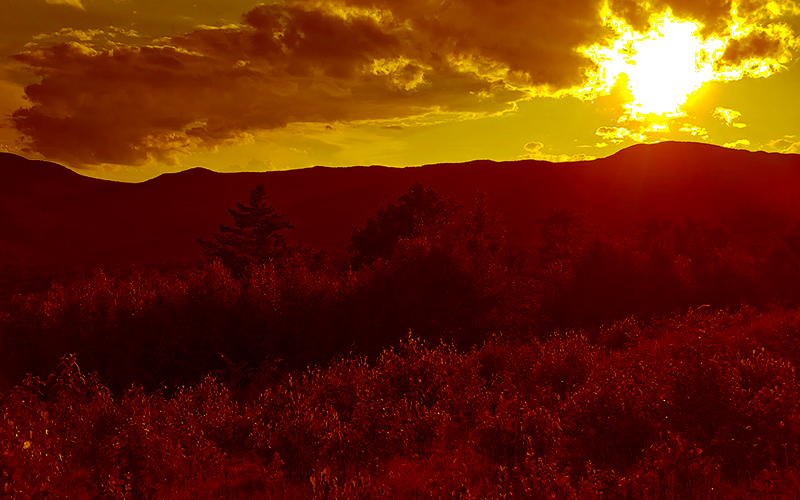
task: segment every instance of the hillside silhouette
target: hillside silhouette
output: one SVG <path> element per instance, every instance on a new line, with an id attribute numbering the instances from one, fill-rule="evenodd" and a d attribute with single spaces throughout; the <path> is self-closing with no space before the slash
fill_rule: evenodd
<path id="1" fill-rule="evenodd" d="M 365 221 L 381 206 L 399 197 L 413 182 L 432 187 L 445 197 L 468 205 L 479 192 L 485 192 L 489 206 L 499 214 L 511 245 L 533 247 L 538 237 L 533 223 L 553 207 L 590 212 L 603 231 L 629 231 L 633 223 L 649 216 L 677 219 L 690 216 L 731 224 L 751 224 L 755 231 L 764 218 L 797 208 L 796 186 L 800 185 L 800 156 L 738 151 L 705 144 L 667 143 L 633 146 L 605 159 L 571 163 L 554 163 L 530 160 L 508 162 L 476 161 L 460 164 L 441 164 L 399 169 L 376 166 L 343 168 L 317 167 L 299 170 L 256 173 L 218 173 L 200 168 L 160 176 L 142 183 L 121 183 L 84 177 L 58 165 L 7 154 L 0 155 L 0 263 L 18 265 L 58 265 L 83 266 L 201 260 L 202 253 L 195 240 L 209 237 L 223 219 L 232 200 L 244 199 L 255 184 L 264 184 L 270 203 L 296 227 L 287 235 L 288 239 L 344 256 L 353 229 Z"/>

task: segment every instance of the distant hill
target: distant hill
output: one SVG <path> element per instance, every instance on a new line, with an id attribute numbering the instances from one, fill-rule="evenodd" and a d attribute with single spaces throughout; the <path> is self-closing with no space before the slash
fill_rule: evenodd
<path id="1" fill-rule="evenodd" d="M 135 184 L 90 179 L 54 163 L 27 160 L 16 155 L 0 154 L 0 264 L 87 266 L 201 259 L 202 253 L 196 238 L 210 239 L 219 225 L 233 222 L 227 210 L 246 197 L 255 184 L 264 183 L 272 204 L 296 228 L 288 234 L 291 239 L 344 256 L 353 228 L 362 226 L 381 206 L 395 200 L 417 181 L 469 207 L 480 190 L 486 193 L 490 207 L 500 214 L 511 244 L 533 246 L 537 238 L 535 220 L 544 216 L 548 209 L 559 207 L 587 211 L 601 224 L 600 231 L 626 231 L 650 215 L 673 218 L 692 216 L 718 220 L 757 232 L 764 220 L 800 214 L 800 155 L 746 152 L 698 143 L 666 143 L 633 146 L 605 159 L 571 163 L 553 163 L 529 160 L 510 162 L 475 161 L 461 164 L 442 164 L 400 169 L 376 166 L 341 168 L 318 167 L 300 170 L 257 173 L 217 173 L 202 169 L 193 169 Z"/>

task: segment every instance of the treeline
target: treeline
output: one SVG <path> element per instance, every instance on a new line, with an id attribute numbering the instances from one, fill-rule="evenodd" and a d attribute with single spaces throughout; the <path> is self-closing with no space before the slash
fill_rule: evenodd
<path id="1" fill-rule="evenodd" d="M 539 247 L 532 250 L 508 248 L 502 228 L 482 197 L 471 212 L 425 187 L 416 185 L 352 233 L 351 262 L 343 268 L 334 265 L 324 252 L 288 245 L 281 234 L 291 226 L 267 204 L 263 186 L 253 190 L 248 203 L 231 210 L 236 227 L 222 226 L 215 242 L 203 242 L 211 261 L 203 267 L 166 272 L 150 269 L 113 273 L 97 270 L 89 277 L 53 286 L 48 292 L 17 298 L 10 313 L 0 319 L 5 350 L 19 373 L 47 374 L 65 353 L 77 353 L 83 366 L 98 373 L 117 395 L 135 381 L 149 390 L 194 382 L 215 369 L 245 365 L 254 369 L 266 360 L 279 360 L 289 369 L 302 369 L 311 364 L 323 366 L 337 355 L 364 354 L 370 360 L 409 333 L 435 344 L 441 339 L 466 350 L 498 332 L 511 340 L 546 339 L 555 333 L 580 328 L 593 337 L 600 327 L 631 316 L 643 322 L 700 306 L 734 310 L 744 303 L 761 310 L 771 305 L 794 308 L 800 300 L 800 230 L 788 223 L 752 238 L 700 219 L 677 221 L 650 219 L 642 222 L 633 236 L 603 235 L 588 215 L 564 209 L 553 210 L 536 223 L 541 236 Z"/>
<path id="2" fill-rule="evenodd" d="M 772 305 L 795 307 L 800 300 L 800 226 L 796 223 L 766 224 L 756 233 L 735 231 L 720 224 L 693 218 L 676 221 L 650 218 L 639 223 L 634 236 L 592 235 L 588 216 L 565 210 L 555 210 L 542 222 L 543 244 L 538 251 L 543 260 L 537 274 L 543 288 L 539 295 L 543 314 L 554 328 L 573 327 L 589 328 L 631 315 L 644 320 L 703 305 L 716 309 L 735 309 L 744 303 L 760 309 Z"/>
<path id="3" fill-rule="evenodd" d="M 76 351 L 85 367 L 97 371 L 117 393 L 135 380 L 149 389 L 191 381 L 229 362 L 257 367 L 262 360 L 279 358 L 293 368 L 326 363 L 334 356 L 354 350 L 373 356 L 411 330 L 424 338 L 456 340 L 460 345 L 471 345 L 517 320 L 507 310 L 516 285 L 502 263 L 502 234 L 485 213 L 485 204 L 468 213 L 431 191 L 415 185 L 406 197 L 386 208 L 395 215 L 387 218 L 382 210 L 361 234 L 365 249 L 371 244 L 377 254 L 364 250 L 354 252 L 365 261 L 345 270 L 333 268 L 322 253 L 289 246 L 267 229 L 266 245 L 255 244 L 263 236 L 249 228 L 258 224 L 243 216 L 240 231 L 223 231 L 222 236 L 232 235 L 233 245 L 224 240 L 213 250 L 211 263 L 199 269 L 168 273 L 143 270 L 115 276 L 98 270 L 90 278 L 55 286 L 45 294 L 31 295 L 16 301 L 15 312 L 2 320 L 2 333 L 20 368 L 33 373 L 48 373 L 62 354 Z M 236 213 L 253 214 L 260 207 L 259 196 Z M 452 206 L 444 219 L 436 210 L 440 203 Z"/>

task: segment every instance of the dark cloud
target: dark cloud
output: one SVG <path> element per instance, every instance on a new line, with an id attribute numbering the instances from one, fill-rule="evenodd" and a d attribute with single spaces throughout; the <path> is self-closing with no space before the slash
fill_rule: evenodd
<path id="1" fill-rule="evenodd" d="M 582 66 L 588 63 L 570 47 L 585 38 L 573 20 L 559 49 L 554 28 L 543 32 L 549 21 L 556 23 L 557 4 L 531 9 L 533 13 L 513 16 L 521 3 L 510 1 L 494 10 L 480 1 L 442 8 L 442 16 L 434 22 L 428 21 L 404 4 L 380 6 L 396 8 L 391 15 L 361 8 L 304 3 L 260 5 L 245 14 L 240 25 L 201 28 L 140 47 L 111 40 L 99 45 L 88 39 L 53 44 L 37 43 L 14 58 L 36 72 L 42 80 L 25 88 L 30 107 L 17 110 L 11 117 L 16 128 L 26 136 L 28 147 L 44 155 L 78 165 L 104 163 L 139 165 L 152 160 L 167 161 L 198 146 L 210 147 L 237 141 L 259 130 L 278 128 L 294 122 L 323 122 L 395 119 L 432 113 L 494 113 L 508 109 L 509 103 L 527 96 L 525 85 L 548 85 L 558 89 L 579 81 Z M 468 26 L 481 18 L 486 25 L 470 35 Z M 507 37 L 499 35 L 495 23 L 508 23 Z"/>
<path id="2" fill-rule="evenodd" d="M 233 60 L 263 61 L 272 67 L 296 76 L 309 76 L 319 70 L 332 77 L 350 79 L 367 63 L 377 58 L 388 57 L 404 53 L 403 41 L 395 26 L 380 26 L 374 19 L 364 16 L 353 19 L 346 19 L 321 11 L 308 11 L 296 6 L 262 5 L 243 15 L 245 26 L 219 29 L 209 28 L 195 30 L 187 35 L 171 38 L 169 42 L 214 57 Z"/>
<path id="3" fill-rule="evenodd" d="M 792 32 L 779 26 L 773 26 L 766 29 L 762 28 L 757 28 L 743 37 L 731 40 L 726 47 L 719 63 L 731 66 L 739 66 L 744 62 L 754 59 L 765 59 L 780 62 L 787 62 L 786 60 L 791 58 L 791 50 L 797 43 Z"/>
<path id="4" fill-rule="evenodd" d="M 690 19 L 702 23 L 706 34 L 724 31 L 728 25 L 731 9 L 731 0 L 609 0 L 609 7 L 612 13 L 625 21 L 636 30 L 643 33 L 649 30 L 648 18 L 651 13 L 657 13 L 669 9 L 676 16 L 682 19 Z"/>
<path id="5" fill-rule="evenodd" d="M 365 8 L 376 7 L 391 12 L 395 22 L 405 24 L 425 41 L 425 45 L 443 55 L 453 54 L 500 62 L 530 85 L 546 85 L 557 89 L 570 87 L 582 81 L 585 68 L 591 65 L 590 61 L 574 49 L 592 43 L 604 34 L 598 0 L 543 0 L 532 2 L 525 0 L 488 1 L 482 0 L 346 0 L 345 5 Z"/>

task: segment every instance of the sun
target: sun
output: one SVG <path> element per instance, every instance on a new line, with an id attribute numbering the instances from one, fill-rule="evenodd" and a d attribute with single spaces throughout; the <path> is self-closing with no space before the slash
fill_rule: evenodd
<path id="1" fill-rule="evenodd" d="M 583 50 L 597 65 L 599 69 L 593 76 L 593 89 L 608 92 L 616 85 L 626 84 L 632 100 L 624 104 L 627 116 L 633 119 L 682 116 L 681 106 L 686 103 L 688 97 L 709 81 L 731 78 L 717 63 L 725 49 L 726 41 L 714 36 L 704 37 L 700 34 L 703 27 L 700 23 L 676 18 L 669 10 L 650 17 L 650 31 L 641 34 L 609 14 L 605 16 L 606 25 L 616 31 L 617 37 L 610 43 L 594 45 Z"/>

